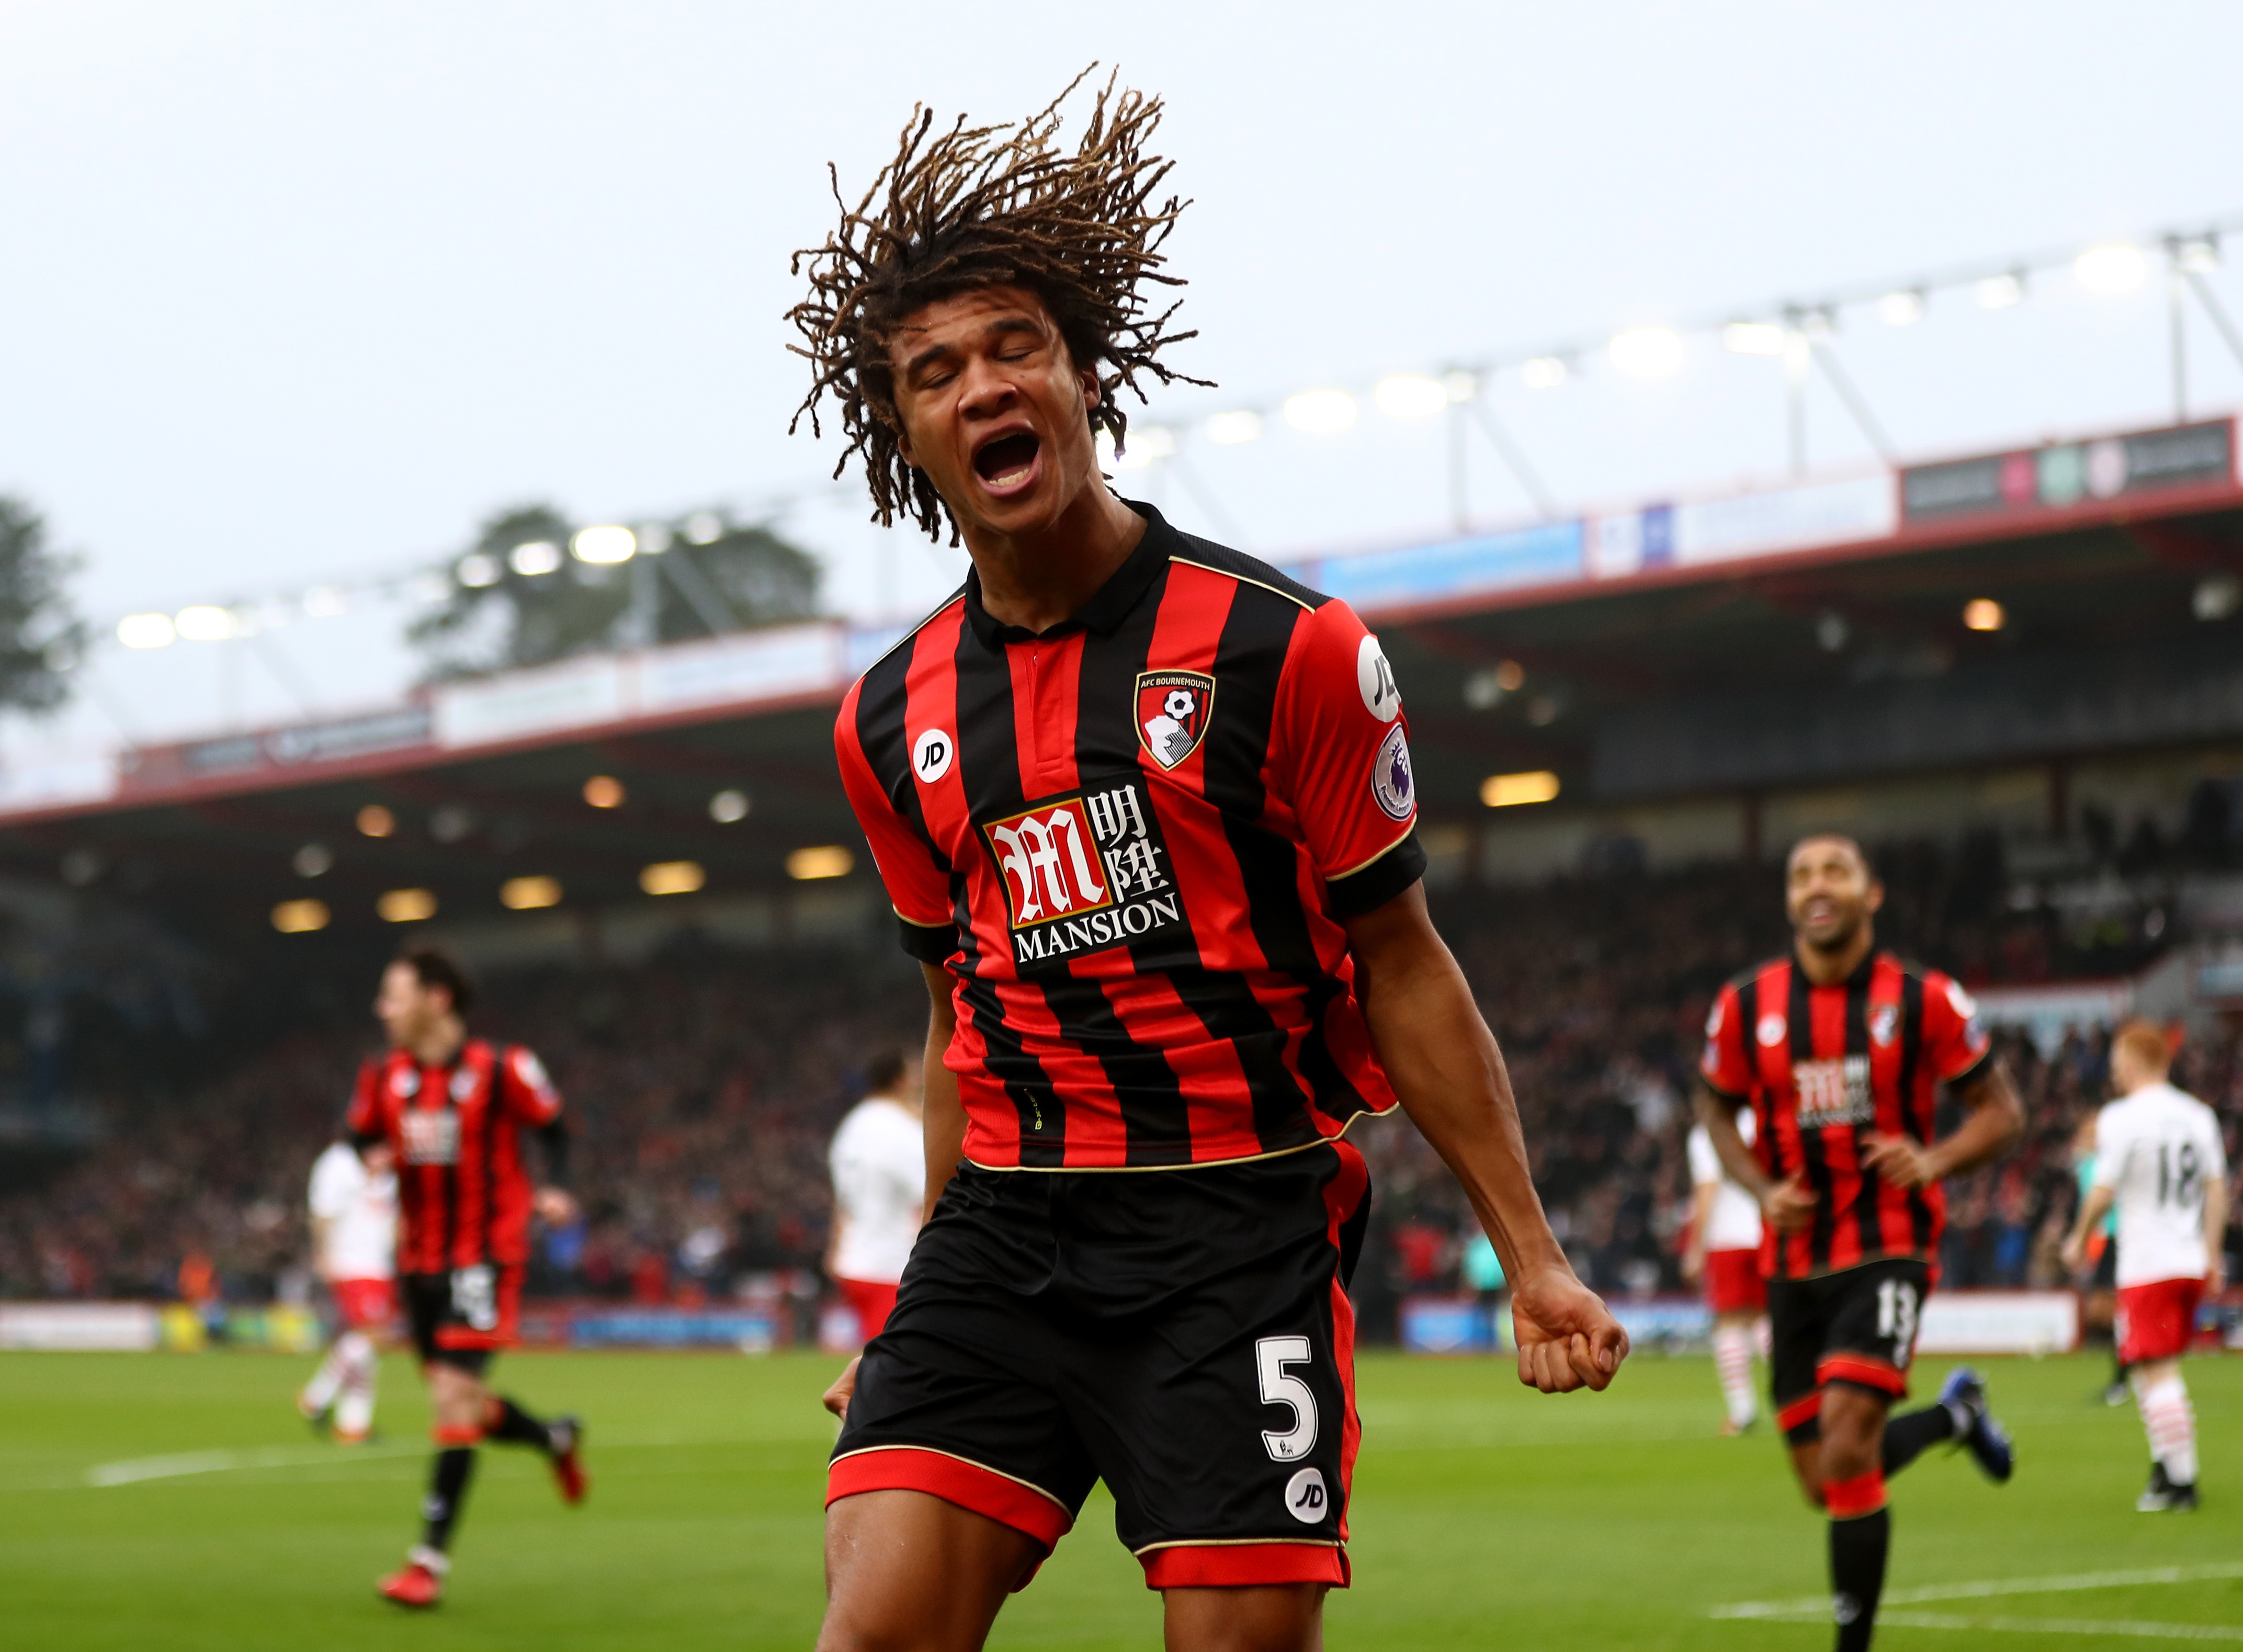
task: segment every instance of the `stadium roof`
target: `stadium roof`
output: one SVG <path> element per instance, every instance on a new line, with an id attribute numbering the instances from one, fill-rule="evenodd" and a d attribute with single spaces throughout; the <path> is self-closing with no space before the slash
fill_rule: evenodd
<path id="1" fill-rule="evenodd" d="M 1490 774 L 1549 770 L 1570 796 L 1657 796 L 1815 777 L 1816 762 L 1767 731 L 1725 743 L 1721 732 L 1766 712 L 1945 681 L 2032 703 L 2048 671 L 2075 678 L 2083 660 L 2121 678 L 2140 657 L 2169 675 L 2240 655 L 2229 624 L 2243 563 L 2243 501 L 2235 421 L 2226 419 L 1677 503 L 1294 565 L 1291 572 L 1355 603 L 1378 628 L 1405 690 L 1427 814 L 1475 817 Z M 814 623 L 451 684 L 378 713 L 132 752 L 64 772 L 12 776 L 0 804 L 0 873 L 111 887 L 207 934 L 263 927 L 277 902 L 315 896 L 341 928 L 382 934 L 374 902 L 388 890 L 428 890 L 445 918 L 508 916 L 499 893 L 509 879 L 551 878 L 569 908 L 640 901 L 647 866 L 691 860 L 706 876 L 703 900 L 788 887 L 790 857 L 806 847 L 860 845 L 831 763 L 830 722 L 841 691 L 898 635 Z M 2173 723 L 2062 718 L 1959 738 L 1935 702 L 1895 702 L 1941 738 L 1903 738 L 1881 755 L 1848 736 L 1839 755 L 1885 766 L 1934 766 L 2045 750 L 2243 732 L 2243 686 Z M 1964 613 L 1971 601 L 1999 604 L 1998 626 L 1974 630 Z M 356 823 L 370 805 L 387 811 L 394 829 L 371 838 Z M 612 807 L 587 801 L 593 776 L 620 783 Z M 717 819 L 713 798 L 744 793 L 744 818 Z"/>

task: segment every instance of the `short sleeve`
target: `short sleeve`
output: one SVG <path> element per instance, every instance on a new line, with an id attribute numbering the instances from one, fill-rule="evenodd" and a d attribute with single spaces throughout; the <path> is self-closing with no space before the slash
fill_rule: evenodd
<path id="1" fill-rule="evenodd" d="M 1693 1128 L 1687 1137 L 1687 1157 L 1694 1187 L 1722 1181 L 1722 1167 L 1708 1132 L 1702 1124 Z"/>
<path id="2" fill-rule="evenodd" d="M 516 1045 L 506 1047 L 499 1060 L 502 1095 L 506 1111 L 525 1123 L 538 1127 L 550 1123 L 562 1113 L 562 1099 L 538 1057 L 526 1047 Z"/>
<path id="3" fill-rule="evenodd" d="M 1991 1055 L 1991 1040 L 1974 1001 L 1958 981 L 1936 972 L 1927 977 L 1923 1017 L 1923 1050 L 1934 1074 L 1943 1082 L 1958 1083 L 1971 1080 Z"/>
<path id="4" fill-rule="evenodd" d="M 2112 1106 L 2106 1106 L 2098 1113 L 2093 1173 L 2089 1186 L 2115 1190 L 2124 1174 L 2131 1145 L 2121 1116 Z"/>
<path id="5" fill-rule="evenodd" d="M 308 1190 L 308 1210 L 313 1217 L 330 1221 L 346 1213 L 350 1199 L 351 1190 L 348 1184 L 348 1165 L 340 1158 L 336 1148 L 323 1151 L 314 1164 Z"/>
<path id="6" fill-rule="evenodd" d="M 929 844 L 900 815 L 877 778 L 857 736 L 856 721 L 861 681 L 845 698 L 834 731 L 837 759 L 845 791 L 900 924 L 904 950 L 926 963 L 943 964 L 958 948 L 957 934 L 947 874 Z"/>
<path id="7" fill-rule="evenodd" d="M 2217 1115 L 2206 1108 L 2203 1121 L 2206 1153 L 2205 1175 L 2225 1180 L 2229 1173 L 2222 1130 Z"/>
<path id="8" fill-rule="evenodd" d="M 381 1067 L 377 1062 L 369 1060 L 362 1062 L 346 1116 L 347 1129 L 354 1136 L 364 1137 L 381 1134 L 384 1130 L 378 1104 L 378 1086 Z"/>
<path id="9" fill-rule="evenodd" d="M 1750 1093 L 1754 1074 L 1747 1052 L 1740 995 L 1734 983 L 1725 984 L 1714 998 L 1707 1022 L 1705 1047 L 1701 1060 L 1701 1073 L 1708 1087 L 1728 1100 L 1741 1101 Z"/>
<path id="10" fill-rule="evenodd" d="M 1425 855 L 1414 835 L 1418 798 L 1400 692 L 1379 644 L 1346 604 L 1333 599 L 1308 615 L 1297 633 L 1278 691 L 1274 748 L 1277 784 L 1292 807 L 1310 853 L 1330 887 L 1333 910 L 1343 916 L 1370 910 L 1407 888 L 1424 871 Z"/>

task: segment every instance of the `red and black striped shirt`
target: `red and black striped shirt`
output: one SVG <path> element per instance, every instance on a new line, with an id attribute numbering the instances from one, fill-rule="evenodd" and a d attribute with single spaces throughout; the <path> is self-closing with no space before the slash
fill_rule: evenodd
<path id="1" fill-rule="evenodd" d="M 559 1117 L 562 1102 L 535 1055 L 527 1049 L 470 1039 L 448 1063 L 424 1063 L 399 1048 L 362 1066 L 348 1115 L 348 1129 L 360 1141 L 386 1140 L 395 1156 L 401 1220 L 397 1265 L 400 1273 L 436 1273 L 477 1264 L 517 1264 L 528 1261 L 532 1187 L 521 1139 L 522 1129 L 547 1127 Z"/>
<path id="2" fill-rule="evenodd" d="M 1756 1110 L 1755 1151 L 1767 1174 L 1781 1182 L 1800 1175 L 1816 1197 L 1813 1222 L 1803 1231 L 1784 1235 L 1763 1224 L 1761 1271 L 1774 1278 L 1800 1279 L 1886 1258 L 1936 1258 L 1946 1208 L 1941 1186 L 1904 1190 L 1864 1170 L 1861 1151 L 1871 1134 L 1904 1135 L 1923 1143 L 1932 1140 L 1938 1086 L 1971 1082 L 1990 1057 L 1990 1042 L 1966 992 L 1946 974 L 1906 966 L 1889 953 L 1872 953 L 1844 982 L 1815 987 L 1790 957 L 1768 961 L 1724 986 L 1712 1007 L 1701 1069 L 1714 1091 Z"/>
<path id="3" fill-rule="evenodd" d="M 1355 998 L 1343 917 L 1370 910 L 1406 890 L 1424 867 L 1400 696 L 1377 644 L 1351 610 L 1247 556 L 1183 535 L 1142 504 L 1147 530 L 1125 563 L 1076 616 L 1039 635 L 998 624 L 982 606 L 975 577 L 851 689 L 836 726 L 839 769 L 914 955 L 952 971 L 957 1032 L 947 1055 L 967 1116 L 966 1156 L 983 1166 L 1054 1170 L 1156 1168 L 1245 1159 L 1309 1146 L 1396 1103 Z"/>

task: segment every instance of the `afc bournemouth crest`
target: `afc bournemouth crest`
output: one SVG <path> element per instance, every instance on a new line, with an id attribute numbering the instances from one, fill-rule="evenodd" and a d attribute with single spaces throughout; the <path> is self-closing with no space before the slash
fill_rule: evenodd
<path id="1" fill-rule="evenodd" d="M 1140 738 L 1147 752 L 1166 770 L 1176 768 L 1198 748 L 1208 725 L 1216 684 L 1210 675 L 1189 671 L 1157 671 L 1140 673 L 1136 678 L 1135 716 Z"/>

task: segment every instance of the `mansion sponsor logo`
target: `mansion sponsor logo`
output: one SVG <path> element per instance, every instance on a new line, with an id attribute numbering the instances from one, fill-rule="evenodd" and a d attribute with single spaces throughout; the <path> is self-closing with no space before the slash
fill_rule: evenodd
<path id="1" fill-rule="evenodd" d="M 1798 1096 L 1797 1122 L 1802 1129 L 1872 1123 L 1876 1117 L 1869 1055 L 1849 1055 L 1842 1057 L 1794 1062 L 1793 1075 Z"/>
<path id="2" fill-rule="evenodd" d="M 1020 813 L 982 825 L 981 829 L 1005 889 L 1016 968 L 1028 973 L 1079 955 L 1182 927 L 1184 920 L 1165 845 L 1136 778 L 1088 783 L 1081 792 L 1043 800 Z"/>

